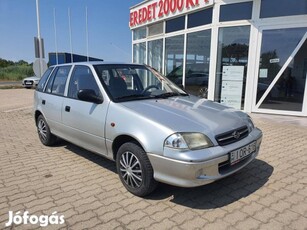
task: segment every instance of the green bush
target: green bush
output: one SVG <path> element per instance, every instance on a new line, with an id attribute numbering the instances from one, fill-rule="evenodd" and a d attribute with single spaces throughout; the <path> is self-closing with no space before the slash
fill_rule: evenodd
<path id="1" fill-rule="evenodd" d="M 0 80 L 4 80 L 17 81 L 21 80 L 26 77 L 32 76 L 34 75 L 33 70 L 31 65 L 26 65 L 22 64 L 24 65 L 13 65 L 5 67 L 0 68 Z"/>

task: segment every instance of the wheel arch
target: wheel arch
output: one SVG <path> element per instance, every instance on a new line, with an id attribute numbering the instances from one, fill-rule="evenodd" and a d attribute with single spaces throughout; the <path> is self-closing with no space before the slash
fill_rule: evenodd
<path id="1" fill-rule="evenodd" d="M 146 150 L 143 145 L 142 145 L 140 141 L 139 141 L 134 137 L 127 135 L 118 135 L 114 140 L 112 144 L 113 160 L 116 160 L 116 156 L 119 148 L 125 143 L 130 142 L 132 142 L 138 145 L 139 146 L 146 152 Z"/>
<path id="2" fill-rule="evenodd" d="M 40 115 L 44 116 L 43 115 L 42 112 L 38 110 L 36 110 L 34 114 L 35 122 L 36 124 L 37 122 L 37 120 Z"/>

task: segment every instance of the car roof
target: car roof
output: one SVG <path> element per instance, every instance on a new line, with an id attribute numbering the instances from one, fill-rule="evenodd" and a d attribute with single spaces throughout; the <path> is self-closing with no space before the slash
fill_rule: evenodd
<path id="1" fill-rule="evenodd" d="M 86 66 L 93 65 L 138 65 L 142 66 L 142 64 L 133 63 L 117 62 L 100 61 L 90 61 L 88 62 L 78 62 L 68 63 L 53 65 L 49 67 L 53 67 L 61 66 L 74 65 L 88 65 Z"/>

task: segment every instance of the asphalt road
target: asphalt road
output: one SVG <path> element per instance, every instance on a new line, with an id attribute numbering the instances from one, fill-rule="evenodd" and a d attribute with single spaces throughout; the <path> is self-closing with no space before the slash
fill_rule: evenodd
<path id="1" fill-rule="evenodd" d="M 23 83 L 20 81 L 0 81 L 0 86 L 3 85 L 20 85 Z"/>

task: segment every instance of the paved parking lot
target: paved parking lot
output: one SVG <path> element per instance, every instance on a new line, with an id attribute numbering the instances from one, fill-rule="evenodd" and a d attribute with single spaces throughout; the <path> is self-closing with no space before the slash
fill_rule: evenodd
<path id="1" fill-rule="evenodd" d="M 0 229 L 4 228 L 8 218 L 9 211 L 18 212 L 22 215 L 25 211 L 29 211 L 29 215 L 46 215 L 51 216 L 54 212 L 65 217 L 65 223 L 61 225 L 50 225 L 43 229 L 181 229 L 307 229 L 307 126 L 303 126 L 300 122 L 285 122 L 259 115 L 253 115 L 256 125 L 264 131 L 264 137 L 262 147 L 258 159 L 237 174 L 209 185 L 197 188 L 185 189 L 161 184 L 155 193 L 144 199 L 133 196 L 124 189 L 117 176 L 114 163 L 69 143 L 63 142 L 54 147 L 46 147 L 41 144 L 37 136 L 31 109 L 33 90 L 16 89 L 14 90 L 0 90 Z M 30 229 L 41 228 L 38 224 L 34 225 L 27 224 L 12 227 L 18 229 Z"/>

